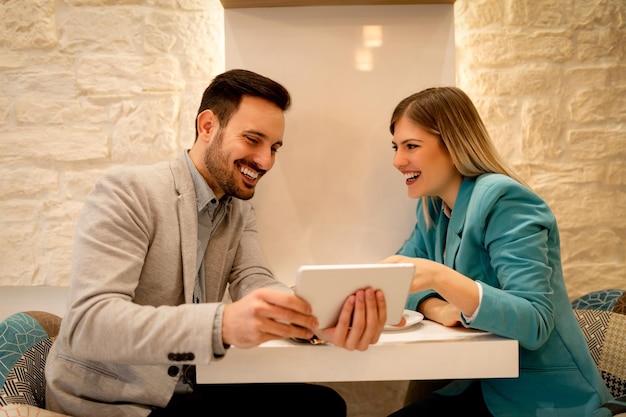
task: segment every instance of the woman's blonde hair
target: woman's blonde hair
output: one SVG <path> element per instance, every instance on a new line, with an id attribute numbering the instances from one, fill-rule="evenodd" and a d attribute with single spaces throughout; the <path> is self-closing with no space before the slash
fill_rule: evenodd
<path id="1" fill-rule="evenodd" d="M 456 168 L 464 177 L 475 177 L 485 173 L 497 173 L 507 175 L 524 185 L 528 186 L 501 158 L 492 142 L 490 137 L 478 112 L 471 100 L 462 90 L 456 87 L 438 87 L 427 89 L 411 95 L 404 99 L 398 104 L 393 112 L 390 123 L 390 133 L 394 133 L 395 125 L 400 118 L 407 117 L 426 131 L 440 138 L 442 144 L 449 153 Z M 428 211 L 429 196 L 422 197 L 426 222 L 430 223 Z"/>

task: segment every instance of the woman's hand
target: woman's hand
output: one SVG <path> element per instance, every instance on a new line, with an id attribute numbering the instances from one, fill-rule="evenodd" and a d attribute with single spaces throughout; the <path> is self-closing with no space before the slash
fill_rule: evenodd
<path id="1" fill-rule="evenodd" d="M 448 268 L 441 264 L 427 259 L 419 258 L 414 258 L 401 255 L 393 255 L 385 259 L 380 263 L 411 263 L 415 265 L 415 273 L 410 288 L 410 292 L 415 292 L 430 289 L 435 289 L 436 284 L 435 280 L 442 268 Z"/>
<path id="2" fill-rule="evenodd" d="M 450 327 L 460 326 L 462 324 L 461 319 L 461 311 L 455 306 L 447 301 L 437 298 L 429 298 L 420 303 L 419 310 L 429 319 L 438 322 L 445 326 Z"/>
<path id="3" fill-rule="evenodd" d="M 431 299 L 423 301 L 420 305 L 420 310 L 428 318 L 448 326 L 453 326 L 460 322 L 460 312 L 469 317 L 473 315 L 480 303 L 478 287 L 475 281 L 443 264 L 423 258 L 414 258 L 401 255 L 394 255 L 385 259 L 380 263 L 414 263 L 415 271 L 410 290 L 412 292 L 428 290 L 433 290 L 443 297 L 445 306 L 437 306 L 436 311 L 429 311 L 422 306 Z"/>

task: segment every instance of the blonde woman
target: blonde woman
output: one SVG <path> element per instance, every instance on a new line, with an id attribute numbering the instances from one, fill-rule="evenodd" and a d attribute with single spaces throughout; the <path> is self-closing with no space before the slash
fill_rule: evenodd
<path id="1" fill-rule="evenodd" d="M 547 204 L 510 170 L 498 155 L 474 105 L 464 92 L 455 87 L 429 88 L 407 97 L 398 104 L 392 115 L 390 126 L 395 154 L 393 164 L 403 175 L 409 197 L 418 199 L 416 228 L 396 254 L 383 262 L 412 262 L 417 266 L 407 307 L 422 312 L 428 319 L 450 326 L 460 325 L 490 332 L 520 341 L 520 378 L 454 381 L 424 399 L 419 400 L 393 413 L 393 417 L 462 415 L 470 409 L 475 416 L 552 416 L 587 417 L 611 397 L 591 356 L 572 310 L 564 282 L 561 265 L 559 233 L 555 218 Z"/>

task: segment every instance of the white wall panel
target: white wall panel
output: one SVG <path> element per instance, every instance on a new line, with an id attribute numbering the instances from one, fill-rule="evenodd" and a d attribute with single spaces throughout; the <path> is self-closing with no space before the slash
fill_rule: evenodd
<path id="1" fill-rule="evenodd" d="M 302 264 L 347 263 L 375 262 L 395 252 L 413 229 L 415 200 L 408 199 L 402 176 L 392 166 L 393 154 L 388 124 L 391 113 L 397 102 L 409 94 L 430 86 L 451 85 L 455 84 L 454 26 L 453 5 L 333 6 L 225 9 L 225 35 L 226 69 L 246 68 L 271 77 L 285 85 L 292 94 L 293 106 L 288 112 L 284 145 L 277 155 L 277 161 L 272 171 L 263 178 L 252 201 L 256 206 L 261 236 L 267 258 L 279 278 L 291 285 L 295 280 L 295 271 Z M 380 47 L 365 47 L 363 38 L 364 26 L 376 26 L 382 35 Z M 357 69 L 356 58 L 360 53 L 370 57 L 371 70 Z"/>

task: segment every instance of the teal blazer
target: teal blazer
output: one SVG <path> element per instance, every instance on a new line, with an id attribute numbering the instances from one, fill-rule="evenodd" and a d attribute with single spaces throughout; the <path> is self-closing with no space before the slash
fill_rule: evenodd
<path id="1" fill-rule="evenodd" d="M 559 234 L 555 218 L 548 206 L 538 195 L 507 176 L 496 174 L 485 174 L 475 178 L 464 178 L 450 220 L 443 214 L 440 199 L 434 199 L 428 208 L 433 223 L 430 228 L 426 226 L 421 199 L 417 207 L 417 222 L 413 233 L 397 253 L 407 256 L 425 258 L 444 264 L 480 283 L 484 292 L 479 311 L 471 323 L 463 323 L 468 327 L 486 331 L 519 341 L 520 374 L 518 378 L 484 379 L 480 381 L 486 405 L 494 416 L 534 417 L 538 416 L 591 417 L 601 404 L 612 398 L 589 351 L 570 304 L 562 273 Z M 424 291 L 410 294 L 406 307 L 415 311 L 419 303 L 429 297 L 440 297 L 434 291 Z M 454 381 L 439 392 L 448 395 L 459 393 L 469 385 L 469 381 Z"/>

